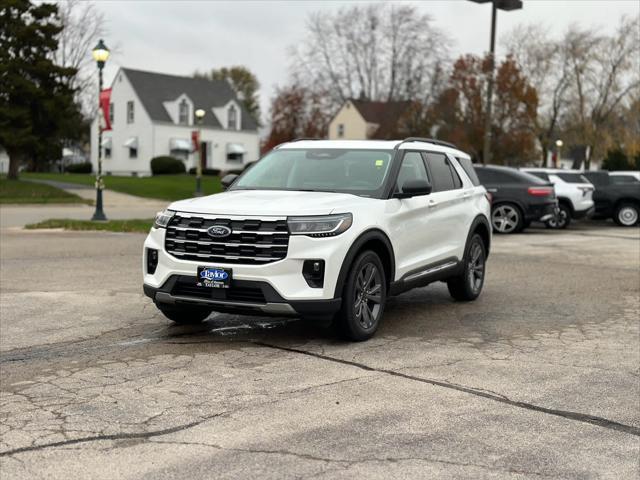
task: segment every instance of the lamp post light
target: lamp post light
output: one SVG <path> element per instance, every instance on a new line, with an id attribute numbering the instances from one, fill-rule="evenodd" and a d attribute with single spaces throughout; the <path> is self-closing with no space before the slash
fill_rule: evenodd
<path id="1" fill-rule="evenodd" d="M 487 84 L 486 109 L 483 144 L 483 157 L 482 159 L 484 164 L 490 163 L 491 157 L 491 125 L 492 103 L 494 78 L 495 60 L 495 40 L 496 30 L 497 10 L 510 11 L 521 9 L 523 5 L 521 0 L 469 0 L 475 3 L 484 3 L 491 2 L 492 6 L 491 32 L 490 37 L 490 54 L 489 58 L 490 64 L 490 70 Z"/>
<path id="2" fill-rule="evenodd" d="M 558 164 L 562 165 L 561 164 L 561 149 L 563 145 L 563 141 L 561 139 L 557 139 L 555 143 L 556 147 L 556 163 L 553 167 L 558 168 Z"/>
<path id="3" fill-rule="evenodd" d="M 103 221 L 107 220 L 106 216 L 103 210 L 103 200 L 102 191 L 104 187 L 102 179 L 102 131 L 99 118 L 98 125 L 98 167 L 95 184 L 96 190 L 96 204 L 94 213 L 92 217 L 92 221 Z M 101 39 L 92 51 L 92 55 L 97 64 L 99 75 L 99 86 L 98 99 L 103 88 L 103 69 L 106 62 L 110 55 L 110 51 Z"/>
<path id="4" fill-rule="evenodd" d="M 198 146 L 197 144 L 198 155 L 196 169 L 196 189 L 195 196 L 202 196 L 201 182 L 202 176 L 202 158 L 201 131 L 201 127 L 204 117 L 206 113 L 204 109 L 198 109 L 194 112 L 196 120 L 196 123 L 198 127 L 197 134 L 197 138 Z"/>

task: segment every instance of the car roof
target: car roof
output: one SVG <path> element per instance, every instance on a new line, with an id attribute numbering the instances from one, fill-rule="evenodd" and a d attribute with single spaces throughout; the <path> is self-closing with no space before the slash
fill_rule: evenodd
<path id="1" fill-rule="evenodd" d="M 489 165 L 478 164 L 474 164 L 474 168 L 493 169 L 493 170 L 514 171 L 518 171 L 517 168 L 500 165 L 493 165 L 489 164 Z"/>
<path id="2" fill-rule="evenodd" d="M 535 172 L 552 173 L 550 174 L 559 173 L 573 173 L 582 174 L 586 172 L 580 170 L 574 169 L 557 169 L 551 168 L 529 167 L 522 167 L 521 170 L 531 172 Z"/>
<path id="3" fill-rule="evenodd" d="M 422 141 L 384 140 L 324 140 L 303 139 L 282 144 L 275 148 L 282 149 L 328 149 L 332 148 L 341 149 L 361 149 L 392 150 L 396 148 L 403 150 L 424 150 L 436 152 L 448 153 L 453 156 L 470 159 L 470 156 L 461 150 L 443 145 Z"/>

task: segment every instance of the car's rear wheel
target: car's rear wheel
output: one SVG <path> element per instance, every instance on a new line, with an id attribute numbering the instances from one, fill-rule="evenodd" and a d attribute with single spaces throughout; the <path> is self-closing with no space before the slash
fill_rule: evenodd
<path id="1" fill-rule="evenodd" d="M 618 225 L 628 227 L 634 226 L 638 223 L 640 216 L 639 207 L 632 203 L 623 203 L 616 207 L 614 216 L 614 220 Z"/>
<path id="2" fill-rule="evenodd" d="M 165 317 L 174 322 L 180 324 L 198 324 L 205 320 L 211 313 L 211 309 L 196 307 L 180 307 L 182 308 L 166 306 L 159 307 L 159 309 Z"/>
<path id="3" fill-rule="evenodd" d="M 447 281 L 448 290 L 454 299 L 460 301 L 471 301 L 476 299 L 480 294 L 483 287 L 486 269 L 486 248 L 484 242 L 479 234 L 474 234 L 469 242 L 464 259 L 464 267 L 462 272 L 459 276 L 452 278 Z"/>
<path id="4" fill-rule="evenodd" d="M 571 221 L 571 210 L 567 205 L 561 204 L 559 206 L 558 214 L 545 222 L 546 226 L 549 228 L 558 229 L 562 229 L 567 228 Z"/>
<path id="5" fill-rule="evenodd" d="M 337 319 L 338 325 L 344 336 L 353 341 L 362 341 L 371 338 L 378 328 L 384 311 L 386 300 L 386 276 L 381 260 L 374 251 L 365 251 L 357 257 L 352 266 L 344 286 L 342 298 L 342 306 Z"/>
<path id="6" fill-rule="evenodd" d="M 493 206 L 491 218 L 494 232 L 506 234 L 520 232 L 523 228 L 523 216 L 520 210 L 516 205 L 508 203 L 504 203 Z"/>

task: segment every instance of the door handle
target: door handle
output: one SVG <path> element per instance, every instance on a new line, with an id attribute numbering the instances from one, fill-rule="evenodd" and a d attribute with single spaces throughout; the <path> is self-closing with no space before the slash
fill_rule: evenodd
<path id="1" fill-rule="evenodd" d="M 490 192 L 494 193 L 497 192 L 497 188 L 488 188 L 486 189 L 489 193 Z"/>
<path id="2" fill-rule="evenodd" d="M 437 206 L 438 206 L 439 203 L 432 200 L 430 200 L 427 205 L 429 209 L 430 208 L 433 208 Z"/>

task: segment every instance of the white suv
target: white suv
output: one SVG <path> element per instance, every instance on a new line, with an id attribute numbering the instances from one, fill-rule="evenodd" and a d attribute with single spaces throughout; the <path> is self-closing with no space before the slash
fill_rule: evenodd
<path id="1" fill-rule="evenodd" d="M 371 337 L 379 326 L 387 297 L 436 281 L 446 281 L 454 300 L 474 300 L 482 290 L 491 238 L 490 202 L 483 186 L 474 186 L 465 170 L 472 169 L 469 156 L 446 143 L 411 137 L 403 141 L 348 141 L 300 140 L 278 146 L 238 178 L 227 176 L 222 182 L 229 188 L 223 193 L 175 202 L 158 215 L 144 245 L 144 292 L 169 319 L 179 323 L 201 322 L 213 311 L 284 316 L 292 315 L 315 319 L 334 319 L 348 338 L 361 341 Z"/>
<path id="2" fill-rule="evenodd" d="M 595 188 L 591 182 L 579 171 L 575 170 L 565 170 L 545 168 L 522 168 L 521 170 L 527 172 L 547 181 L 553 183 L 558 201 L 559 211 L 558 216 L 550 219 L 545 222 L 548 227 L 561 229 L 567 227 L 570 223 L 572 219 L 579 219 L 592 216 L 595 210 L 594 206 L 593 195 Z"/>

